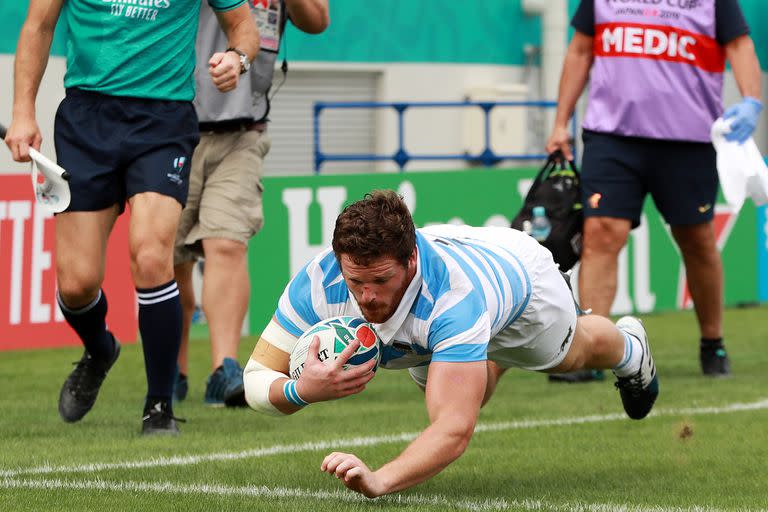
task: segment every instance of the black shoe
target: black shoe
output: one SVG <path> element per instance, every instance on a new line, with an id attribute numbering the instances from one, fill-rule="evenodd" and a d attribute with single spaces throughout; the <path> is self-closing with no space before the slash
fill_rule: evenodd
<path id="1" fill-rule="evenodd" d="M 101 386 L 108 372 L 120 355 L 120 345 L 117 340 L 113 338 L 115 345 L 113 358 L 109 361 L 95 360 L 86 350 L 80 361 L 76 362 L 76 366 L 65 381 L 60 393 L 58 408 L 61 418 L 67 422 L 76 422 L 83 418 L 90 410 L 94 404 Z"/>
<path id="2" fill-rule="evenodd" d="M 548 375 L 548 380 L 551 382 L 579 383 L 598 381 L 603 381 L 605 377 L 603 370 L 590 370 L 581 370 L 567 373 L 551 374 Z"/>
<path id="3" fill-rule="evenodd" d="M 165 401 L 153 401 L 145 408 L 142 420 L 142 435 L 146 436 L 155 435 L 171 435 L 176 436 L 180 433 L 178 427 L 177 422 L 185 422 L 185 419 L 175 418 L 168 410 L 170 405 Z"/>
<path id="4" fill-rule="evenodd" d="M 186 375 L 179 372 L 176 377 L 174 385 L 173 393 L 173 397 L 175 401 L 182 401 L 186 399 L 188 392 L 188 379 Z"/>
<path id="5" fill-rule="evenodd" d="M 716 343 L 706 344 L 702 343 L 700 346 L 700 360 L 702 371 L 705 376 L 718 377 L 723 377 L 730 376 L 731 372 L 729 359 L 726 351 L 722 343 Z"/>
<path id="6" fill-rule="evenodd" d="M 640 341 L 643 351 L 640 367 L 636 373 L 627 377 L 618 377 L 615 385 L 619 390 L 623 406 L 628 416 L 632 419 L 642 419 L 649 413 L 655 402 L 659 392 L 659 383 L 655 365 L 651 355 L 646 331 L 641 322 L 637 318 L 626 316 L 618 320 L 616 324 L 617 328 Z"/>

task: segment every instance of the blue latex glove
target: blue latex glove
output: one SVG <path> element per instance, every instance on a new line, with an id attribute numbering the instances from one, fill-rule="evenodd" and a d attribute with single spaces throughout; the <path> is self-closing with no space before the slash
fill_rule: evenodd
<path id="1" fill-rule="evenodd" d="M 761 102 L 757 99 L 752 97 L 745 97 L 742 101 L 732 106 L 724 112 L 723 119 L 732 119 L 731 126 L 731 131 L 724 136 L 727 141 L 743 144 L 754 133 L 760 113 L 763 107 Z"/>

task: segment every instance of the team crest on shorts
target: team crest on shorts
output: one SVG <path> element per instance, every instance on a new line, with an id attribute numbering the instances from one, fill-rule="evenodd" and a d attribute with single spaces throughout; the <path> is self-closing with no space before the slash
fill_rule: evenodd
<path id="1" fill-rule="evenodd" d="M 168 179 L 177 185 L 183 185 L 183 179 L 181 175 L 186 161 L 186 157 L 182 156 L 174 159 L 173 164 L 173 171 L 167 174 Z"/>

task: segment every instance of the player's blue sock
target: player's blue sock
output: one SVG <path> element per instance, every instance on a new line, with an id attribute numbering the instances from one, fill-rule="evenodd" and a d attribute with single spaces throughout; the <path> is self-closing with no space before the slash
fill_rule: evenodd
<path id="1" fill-rule="evenodd" d="M 81 339 L 87 351 L 94 359 L 106 361 L 110 361 L 114 356 L 115 345 L 113 336 L 107 329 L 105 320 L 108 308 L 106 296 L 100 289 L 98 295 L 92 302 L 81 308 L 73 309 L 65 305 L 58 291 L 56 295 L 59 306 L 66 320 Z"/>
<path id="2" fill-rule="evenodd" d="M 141 333 L 148 387 L 147 402 L 159 400 L 170 402 L 174 383 L 177 358 L 181 340 L 182 312 L 179 294 L 176 281 L 174 280 L 155 288 L 137 289 L 139 309 L 139 328 Z"/>

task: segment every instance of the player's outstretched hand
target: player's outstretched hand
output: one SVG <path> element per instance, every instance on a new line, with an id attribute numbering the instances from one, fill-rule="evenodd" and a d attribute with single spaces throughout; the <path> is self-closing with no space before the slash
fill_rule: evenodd
<path id="1" fill-rule="evenodd" d="M 348 488 L 364 495 L 369 498 L 374 498 L 380 496 L 384 493 L 383 485 L 379 481 L 375 473 L 368 468 L 359 458 L 352 454 L 338 452 L 334 452 L 325 457 L 321 465 L 321 470 L 337 477 Z"/>
<path id="2" fill-rule="evenodd" d="M 240 74 L 240 62 L 239 55 L 234 52 L 231 51 L 227 52 L 218 52 L 212 55 L 209 61 L 209 73 L 215 86 L 222 92 L 228 92 L 235 89 L 238 85 Z"/>
<path id="3" fill-rule="evenodd" d="M 353 340 L 335 360 L 329 364 L 324 364 L 319 358 L 319 350 L 320 342 L 319 337 L 315 336 L 309 346 L 305 365 L 296 385 L 296 390 L 303 400 L 309 403 L 332 400 L 358 393 L 364 390 L 366 385 L 375 375 L 373 371 L 376 361 L 372 359 L 364 364 L 345 370 L 344 366 L 360 345 L 359 340 Z"/>
<path id="4" fill-rule="evenodd" d="M 42 136 L 38 125 L 34 117 L 29 118 L 23 117 L 14 117 L 12 122 L 7 131 L 5 142 L 11 151 L 14 161 L 21 162 L 26 162 L 30 161 L 29 148 L 32 147 L 39 151 L 42 141 Z"/>

